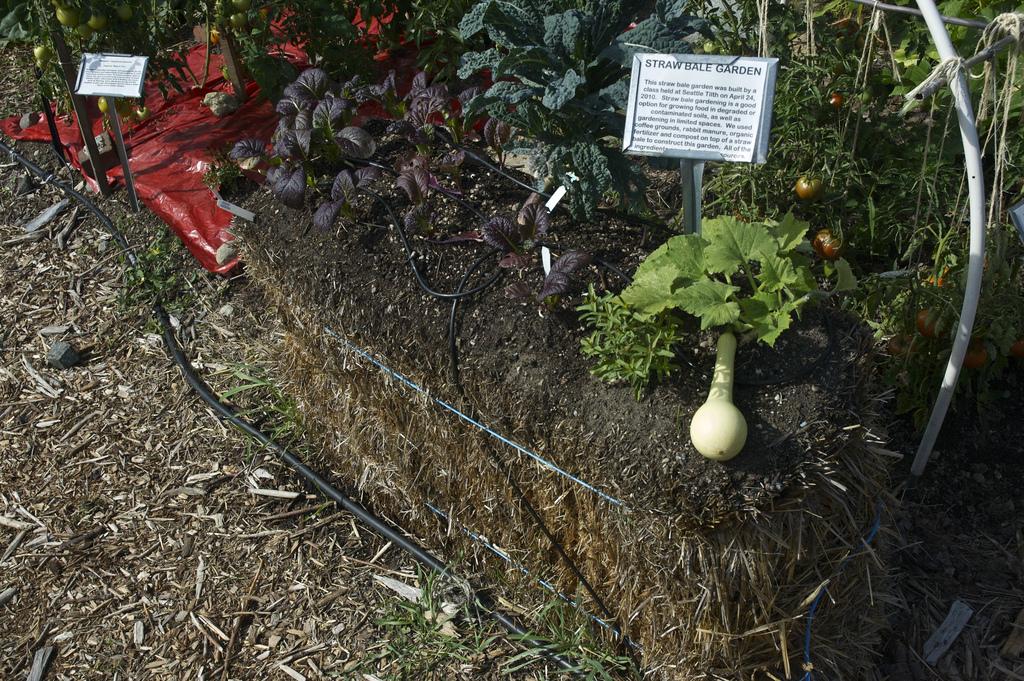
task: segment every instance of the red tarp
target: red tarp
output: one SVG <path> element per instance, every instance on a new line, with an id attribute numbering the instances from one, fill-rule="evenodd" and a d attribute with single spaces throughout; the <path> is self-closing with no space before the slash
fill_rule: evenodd
<path id="1" fill-rule="evenodd" d="M 151 111 L 151 117 L 125 129 L 125 145 L 129 148 L 130 162 L 140 200 L 174 230 L 201 264 L 211 272 L 226 273 L 235 266 L 235 261 L 218 266 L 215 256 L 217 249 L 232 237 L 226 232 L 234 216 L 217 207 L 215 198 L 202 179 L 214 152 L 228 147 L 243 137 L 257 137 L 269 140 L 276 126 L 277 116 L 271 103 L 258 97 L 259 91 L 254 81 L 247 84 L 248 99 L 237 112 L 219 119 L 201 102 L 206 93 L 216 91 L 233 92 L 229 83 L 220 74 L 224 59 L 218 54 L 211 54 L 208 80 L 204 88 L 195 87 L 189 80 L 179 82 L 185 94 L 174 91 L 166 101 L 152 82 L 146 84 L 145 101 Z M 45 119 L 25 130 L 20 129 L 18 116 L 0 120 L 0 131 L 15 139 L 38 142 L 50 142 L 50 135 Z M 84 145 L 73 116 L 58 118 L 57 127 L 69 159 L 79 170 L 78 153 Z M 201 79 L 206 46 L 200 45 L 187 52 L 188 67 Z M 301 69 L 306 55 L 297 48 L 286 45 L 280 53 Z M 108 172 L 108 178 L 115 184 L 123 184 L 123 172 L 119 165 Z M 95 108 L 94 130 L 97 135 L 102 131 L 102 119 Z M 95 190 L 95 181 L 87 179 Z"/>

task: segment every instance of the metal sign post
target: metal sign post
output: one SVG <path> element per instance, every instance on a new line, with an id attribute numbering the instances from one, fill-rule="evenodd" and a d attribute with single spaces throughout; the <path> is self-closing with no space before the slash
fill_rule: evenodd
<path id="1" fill-rule="evenodd" d="M 680 160 L 680 178 L 682 190 L 683 212 L 683 231 L 687 234 L 701 234 L 701 220 L 702 184 L 705 161 L 685 158 Z"/>
<path id="2" fill-rule="evenodd" d="M 133 176 L 129 163 L 126 144 L 123 137 L 120 116 L 116 107 L 117 102 L 116 98 L 107 98 L 110 104 L 109 111 L 112 131 L 114 136 L 115 146 L 120 160 L 131 205 L 135 212 L 139 212 L 141 208 L 137 193 Z"/>
<path id="3" fill-rule="evenodd" d="M 92 126 L 92 120 L 86 105 L 86 99 L 77 93 L 75 85 L 76 80 L 71 53 L 66 44 L 60 30 L 51 31 L 51 36 L 66 80 L 78 124 L 88 156 L 93 178 L 97 183 L 100 193 L 103 197 L 110 195 L 111 191 L 99 153 Z"/>

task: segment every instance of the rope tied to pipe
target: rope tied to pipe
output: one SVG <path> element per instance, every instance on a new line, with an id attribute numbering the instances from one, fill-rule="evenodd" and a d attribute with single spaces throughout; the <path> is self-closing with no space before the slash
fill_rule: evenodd
<path id="1" fill-rule="evenodd" d="M 1008 58 L 1007 69 L 1007 78 L 1012 80 L 1008 85 L 1012 91 L 1012 82 L 1016 69 L 1016 56 L 1024 47 L 1024 13 L 1018 12 L 1009 12 L 997 16 L 985 29 L 978 45 L 978 52 L 991 48 L 1000 40 L 1007 37 L 1011 37 L 1015 40 L 1016 44 L 1010 47 L 1011 52 Z M 997 95 L 995 85 L 995 59 L 989 59 L 985 61 L 982 75 L 983 81 L 982 95 L 977 116 L 978 121 L 988 119 L 994 104 L 998 108 Z"/>
<path id="2" fill-rule="evenodd" d="M 965 61 L 961 56 L 947 58 L 940 62 L 923 81 L 904 96 L 906 103 L 900 113 L 904 115 L 917 106 L 918 102 L 928 93 L 936 91 L 942 84 L 953 82 L 962 72 L 966 72 Z"/>
<path id="3" fill-rule="evenodd" d="M 1017 87 L 1018 59 L 1024 45 L 1024 12 L 1009 12 L 997 16 L 986 28 L 978 44 L 978 51 L 992 50 L 998 42 L 1011 37 L 1015 42 L 1008 47 L 1007 61 L 1002 87 L 997 91 L 996 58 L 992 57 L 985 60 L 982 74 L 983 82 L 977 117 L 979 121 L 992 119 L 985 140 L 985 148 L 993 144 L 992 152 L 994 156 L 992 186 L 989 202 L 988 223 L 994 223 L 1002 216 L 1003 202 L 1002 186 L 1008 159 L 1008 134 L 1013 96 Z"/>

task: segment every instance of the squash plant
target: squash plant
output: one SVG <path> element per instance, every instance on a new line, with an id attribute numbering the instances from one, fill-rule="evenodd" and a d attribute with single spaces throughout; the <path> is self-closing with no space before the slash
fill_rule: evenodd
<path id="1" fill-rule="evenodd" d="M 788 214 L 781 222 L 747 223 L 728 216 L 703 221 L 701 234 L 674 236 L 647 257 L 637 270 L 633 283 L 621 293 L 623 301 L 642 316 L 652 316 L 671 309 L 681 310 L 698 318 L 702 328 L 727 327 L 771 346 L 790 325 L 793 318 L 804 305 L 823 295 L 810 268 L 809 248 L 806 238 L 809 225 Z M 838 276 L 834 290 L 851 290 L 856 285 L 851 268 L 843 258 L 831 264 Z"/>
<path id="2" fill-rule="evenodd" d="M 548 181 L 566 186 L 570 208 L 577 216 L 591 216 L 601 200 L 609 199 L 640 211 L 644 205 L 644 175 L 620 150 L 628 88 L 628 70 L 635 52 L 663 52 L 688 53 L 695 33 L 705 28 L 703 20 L 684 14 L 684 0 L 657 0 L 653 14 L 644 18 L 635 15 L 635 5 L 624 0 L 479 0 L 459 24 L 463 40 L 470 40 L 485 32 L 494 47 L 465 54 L 458 74 L 463 79 L 488 69 L 494 84 L 469 103 L 471 113 L 482 111 L 516 129 L 515 139 L 504 150 L 529 157 L 541 190 Z"/>
<path id="3" fill-rule="evenodd" d="M 806 236 L 810 226 L 788 215 L 779 223 L 748 223 L 726 216 L 703 222 L 701 233 L 673 237 L 646 258 L 637 270 L 633 283 L 622 292 L 621 299 L 642 318 L 679 310 L 699 318 L 702 330 L 720 326 L 714 374 L 707 401 L 696 411 L 690 426 L 691 442 L 704 457 L 726 461 L 740 453 L 748 434 L 744 415 L 731 403 L 737 333 L 744 333 L 771 347 L 805 305 L 823 295 L 810 268 Z M 838 274 L 834 290 L 850 290 L 856 285 L 848 262 L 839 258 L 831 265 Z"/>

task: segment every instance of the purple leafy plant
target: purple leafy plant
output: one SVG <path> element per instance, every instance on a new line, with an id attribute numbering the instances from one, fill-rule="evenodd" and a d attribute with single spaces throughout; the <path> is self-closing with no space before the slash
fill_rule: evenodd
<path id="1" fill-rule="evenodd" d="M 520 280 L 506 287 L 505 291 L 508 298 L 523 300 L 532 299 L 551 309 L 558 305 L 562 297 L 572 292 L 576 286 L 575 275 L 578 271 L 592 263 L 593 259 L 591 255 L 583 251 L 575 250 L 565 253 L 554 262 L 544 280 L 540 292 L 534 295 L 528 284 Z"/>
<path id="2" fill-rule="evenodd" d="M 366 130 L 351 125 L 358 104 L 366 98 L 366 89 L 357 78 L 340 86 L 332 81 L 323 69 L 311 68 L 302 72 L 297 79 L 285 88 L 284 95 L 274 108 L 280 117 L 272 142 L 272 151 L 268 154 L 262 141 L 252 138 L 243 139 L 236 143 L 229 155 L 243 167 L 252 168 L 265 160 L 270 167 L 267 172 L 268 186 L 275 197 L 291 209 L 304 206 L 306 194 L 320 185 L 316 170 L 324 165 L 343 164 L 353 165 L 352 159 L 367 159 L 376 152 L 376 141 Z M 323 229 L 332 225 L 347 203 L 337 205 L 341 198 L 334 196 L 317 208 L 314 221 L 317 227 Z"/>
<path id="3" fill-rule="evenodd" d="M 430 183 L 430 175 L 428 171 L 421 167 L 417 166 L 411 166 L 402 171 L 396 181 L 396 185 L 405 193 L 409 200 L 414 205 L 418 205 L 425 202 L 429 193 Z"/>
<path id="4" fill-rule="evenodd" d="M 527 265 L 530 260 L 529 255 L 539 240 L 546 235 L 550 225 L 550 217 L 546 207 L 539 202 L 539 195 L 534 194 L 524 203 L 515 220 L 502 216 L 494 216 L 484 224 L 481 233 L 483 240 L 503 255 L 501 265 L 507 267 L 521 267 Z"/>
<path id="5" fill-rule="evenodd" d="M 379 178 L 380 172 L 376 167 L 364 167 L 355 171 L 343 170 L 337 174 L 332 185 L 329 199 L 320 205 L 314 215 L 313 221 L 315 228 L 321 231 L 328 231 L 333 227 L 339 215 L 351 216 L 352 208 L 361 190 L 367 188 Z"/>

